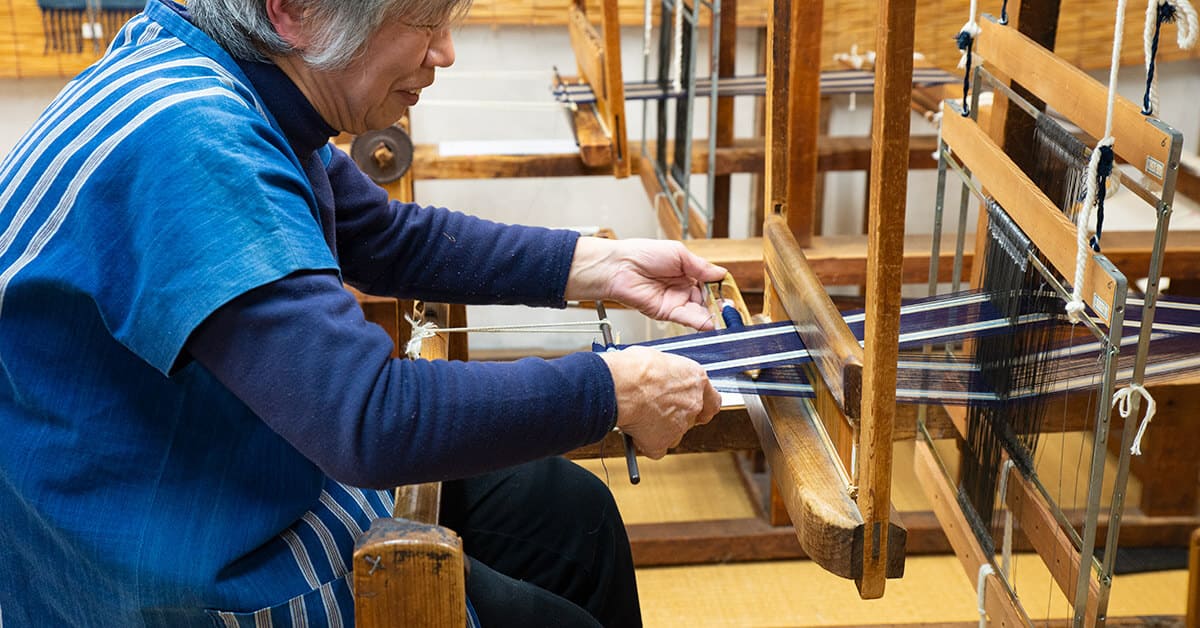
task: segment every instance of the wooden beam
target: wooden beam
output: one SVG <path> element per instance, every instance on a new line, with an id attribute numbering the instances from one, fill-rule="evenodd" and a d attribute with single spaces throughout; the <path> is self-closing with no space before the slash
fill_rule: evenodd
<path id="1" fill-rule="evenodd" d="M 768 276 L 789 318 L 794 324 L 824 381 L 843 413 L 850 419 L 858 419 L 861 415 L 863 358 L 863 350 L 806 260 L 804 254 L 793 238 L 789 225 L 779 216 L 768 216 L 765 224 L 764 237 L 764 260 Z"/>
<path id="2" fill-rule="evenodd" d="M 518 155 L 501 154 L 467 155 L 441 155 L 437 144 L 420 144 L 415 147 L 412 170 L 415 180 L 443 180 L 544 177 L 611 176 L 611 149 L 607 136 L 601 130 L 594 111 L 585 107 L 575 114 L 580 152 Z M 818 139 L 818 168 L 820 172 L 866 170 L 870 161 L 870 139 L 865 137 L 823 137 Z M 732 146 L 717 148 L 716 171 L 718 175 L 763 172 L 764 152 L 761 138 L 744 138 L 735 140 Z M 936 149 L 936 136 L 922 135 L 912 137 L 909 154 L 909 169 L 931 169 L 937 166 L 932 154 Z M 693 173 L 704 173 L 708 159 L 707 142 L 699 138 L 692 157 Z M 632 148 L 631 168 L 640 169 L 641 144 L 635 143 Z"/>
<path id="3" fill-rule="evenodd" d="M 1200 202 L 1200 158 L 1194 158 L 1181 161 L 1176 183 L 1176 192 L 1194 201 Z"/>
<path id="4" fill-rule="evenodd" d="M 935 513 L 949 541 L 969 578 L 975 582 L 981 565 L 990 564 L 990 558 L 979 544 L 958 505 L 957 492 L 946 475 L 931 446 L 923 439 L 917 438 L 914 465 L 918 480 L 932 504 Z M 988 625 L 1010 628 L 1023 627 L 1029 624 L 1015 599 L 996 575 L 985 578 L 984 606 L 991 620 Z"/>
<path id="5" fill-rule="evenodd" d="M 1023 532 L 1029 539 L 1035 551 L 1041 558 L 1058 587 L 1068 599 L 1072 600 L 1082 564 L 1089 576 L 1089 594 L 1085 611 L 1086 625 L 1092 626 L 1096 625 L 1099 596 L 1099 583 L 1091 574 L 1092 556 L 1082 557 L 1069 537 L 1058 524 L 1050 509 L 1035 487 L 1014 467 L 1010 467 L 1007 486 L 1006 503 Z"/>
<path id="6" fill-rule="evenodd" d="M 612 175 L 613 145 L 612 140 L 603 125 L 595 106 L 591 104 L 585 104 L 569 114 L 577 145 L 579 149 L 578 154 L 567 154 L 578 159 L 583 165 L 596 170 L 596 174 Z M 488 161 L 499 157 L 501 163 L 509 162 L 512 156 L 467 156 L 474 161 L 473 168 L 487 167 Z M 446 167 L 439 163 L 438 168 Z M 534 158 L 544 156 L 529 156 Z"/>
<path id="7" fill-rule="evenodd" d="M 668 197 L 674 199 L 677 204 L 683 204 L 689 214 L 688 227 L 688 239 L 706 239 L 708 226 L 707 218 L 695 207 L 689 201 L 670 179 L 666 180 L 669 189 L 664 190 L 656 174 L 653 160 L 639 160 L 637 172 L 664 234 L 667 239 L 683 240 L 682 223 Z"/>
<path id="8" fill-rule="evenodd" d="M 1076 227 L 972 120 L 949 110 L 942 120 L 943 139 L 951 148 L 954 154 L 972 173 L 1029 237 L 1054 268 L 1068 278 L 1073 280 L 1076 257 Z M 1089 250 L 1082 293 L 1084 302 L 1095 310 L 1107 323 L 1112 316 L 1116 284 L 1096 262 L 1096 254 Z"/>
<path id="9" fill-rule="evenodd" d="M 644 567 L 726 563 L 731 562 L 808 558 L 792 525 L 771 525 L 759 516 L 733 519 L 655 523 L 633 523 L 625 526 L 632 546 L 635 567 Z M 1122 522 L 1121 547 L 1180 547 L 1188 544 L 1189 538 L 1200 524 L 1200 518 L 1171 518 L 1149 517 L 1131 511 Z M 899 513 L 901 526 L 906 530 L 906 555 L 948 554 L 954 551 L 933 511 L 905 511 Z M 1034 548 L 1019 529 L 1013 539 L 1014 552 L 1031 552 Z M 1085 514 L 1080 510 L 1071 510 L 1064 513 L 1075 526 L 1081 525 Z M 1107 530 L 1102 518 L 1100 537 Z M 1127 529 L 1135 533 L 1130 539 L 1125 538 Z"/>
<path id="10" fill-rule="evenodd" d="M 999 24 L 989 19 L 980 19 L 981 33 L 976 40 L 977 52 L 1002 74 L 1019 83 L 1059 113 L 1094 137 L 1101 138 L 1105 135 L 1108 91 L 1107 87 L 1014 29 Z M 1113 136 L 1119 139 L 1113 145 L 1115 153 L 1127 162 L 1160 182 L 1169 165 L 1170 135 L 1146 121 L 1138 106 L 1118 94 L 1114 103 Z"/>
<path id="11" fill-rule="evenodd" d="M 756 429 L 772 474 L 795 527 L 796 536 L 809 557 L 828 571 L 845 578 L 856 579 L 861 578 L 864 531 L 862 519 L 838 462 L 829 452 L 806 402 L 799 399 L 749 396 L 747 400 L 747 409 Z M 899 577 L 903 571 L 903 548 L 893 544 L 885 561 L 888 577 Z"/>

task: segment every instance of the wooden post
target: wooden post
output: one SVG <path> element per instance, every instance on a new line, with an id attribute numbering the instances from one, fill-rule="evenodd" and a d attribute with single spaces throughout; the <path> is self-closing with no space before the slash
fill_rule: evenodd
<path id="1" fill-rule="evenodd" d="M 876 83 L 874 98 L 866 305 L 862 418 L 857 475 L 860 489 L 857 500 L 865 525 L 862 578 L 857 582 L 862 598 L 881 597 L 884 591 L 890 508 L 890 486 L 900 305 L 908 163 L 915 12 L 915 0 L 878 0 Z"/>
<path id="2" fill-rule="evenodd" d="M 998 93 L 993 108 L 994 127 L 1003 129 L 1002 146 L 1016 164 L 1027 172 L 1032 172 L 1035 166 L 1035 157 L 1033 147 L 1034 121 L 1027 115 L 1008 116 L 1008 100 Z M 1014 28 L 1048 50 L 1054 51 L 1057 37 L 1057 29 L 1061 0 L 1021 0 L 1015 11 L 1011 12 L 1009 28 Z M 1036 107 L 1044 111 L 1045 104 L 1019 84 L 1013 84 L 1014 91 L 1031 102 Z"/>
<path id="3" fill-rule="evenodd" d="M 724 0 L 721 4 L 718 73 L 719 79 L 736 76 L 735 68 L 737 39 L 737 0 Z M 731 180 L 730 175 L 716 175 L 714 182 L 714 196 L 711 227 L 713 238 L 728 238 L 730 222 Z M 728 147 L 733 145 L 735 137 L 734 130 L 734 97 L 720 97 L 717 103 L 717 126 L 709 133 L 716 133 L 715 139 L 717 147 Z"/>
<path id="4" fill-rule="evenodd" d="M 786 208 L 788 224 L 798 243 L 804 248 L 811 243 L 815 210 L 818 153 L 817 145 L 820 129 L 820 63 L 812 61 L 821 58 L 821 40 L 824 0 L 794 0 L 790 8 L 790 26 L 787 116 L 788 169 L 786 179 Z"/>

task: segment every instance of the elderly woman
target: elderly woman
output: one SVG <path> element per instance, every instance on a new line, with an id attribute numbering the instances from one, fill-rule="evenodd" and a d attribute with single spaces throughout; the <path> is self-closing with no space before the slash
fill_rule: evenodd
<path id="1" fill-rule="evenodd" d="M 672 242 L 583 239 L 573 232 L 500 225 L 442 209 L 389 202 L 328 139 L 339 131 L 359 132 L 392 124 L 454 57 L 448 25 L 465 9 L 465 0 L 189 0 L 154 0 L 119 33 L 105 56 L 66 87 L 0 167 L 0 502 L 0 623 L 37 626 L 352 625 L 348 571 L 353 539 L 392 504 L 386 486 L 447 479 L 443 521 L 461 534 L 472 563 L 466 590 L 483 625 L 635 625 L 641 622 L 627 539 L 606 487 L 555 456 L 620 428 L 649 456 L 661 456 L 693 425 L 712 418 L 720 399 L 696 363 L 644 349 L 501 364 L 394 361 L 387 334 L 365 322 L 343 281 L 372 293 L 471 303 L 517 303 L 561 308 L 568 299 L 614 298 L 657 318 L 705 327 L 698 286 L 724 274 Z"/>

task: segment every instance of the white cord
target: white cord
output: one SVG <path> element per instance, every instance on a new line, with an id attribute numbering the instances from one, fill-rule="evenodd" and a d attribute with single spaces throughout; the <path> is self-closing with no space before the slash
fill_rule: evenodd
<path id="1" fill-rule="evenodd" d="M 405 318 L 412 327 L 410 339 L 406 346 L 406 355 L 412 359 L 419 359 L 423 340 L 439 333 L 523 333 L 528 332 L 551 333 L 594 333 L 597 325 L 611 327 L 611 321 L 606 318 L 599 321 L 576 321 L 483 326 L 448 328 L 440 328 L 433 322 L 418 323 L 406 314 Z"/>
<path id="2" fill-rule="evenodd" d="M 987 612 L 985 607 L 986 593 L 986 578 L 990 575 L 994 575 L 995 571 L 990 563 L 984 563 L 980 565 L 977 578 L 977 605 L 979 616 L 979 624 L 980 628 L 987 628 Z"/>
<path id="3" fill-rule="evenodd" d="M 1114 30 L 1112 55 L 1109 79 L 1106 118 L 1104 135 L 1093 149 L 1085 175 L 1086 192 L 1083 204 L 1077 216 L 1076 226 L 1077 232 L 1077 247 L 1076 268 L 1071 299 L 1066 306 L 1066 311 L 1070 320 L 1074 323 L 1081 322 L 1086 306 L 1082 299 L 1083 282 L 1089 253 L 1089 228 L 1093 209 L 1098 195 L 1097 172 L 1102 147 L 1111 147 L 1115 141 L 1112 136 L 1113 116 L 1123 35 L 1126 0 L 1118 0 Z"/>
<path id="4" fill-rule="evenodd" d="M 1140 394 L 1146 401 L 1146 413 L 1140 425 L 1131 447 L 1131 455 L 1142 455 L 1141 443 L 1149 424 L 1156 412 L 1156 402 L 1146 388 L 1139 384 L 1131 384 L 1113 394 L 1112 406 L 1118 406 L 1118 411 L 1122 417 L 1128 419 L 1132 410 L 1131 399 L 1134 393 Z"/>

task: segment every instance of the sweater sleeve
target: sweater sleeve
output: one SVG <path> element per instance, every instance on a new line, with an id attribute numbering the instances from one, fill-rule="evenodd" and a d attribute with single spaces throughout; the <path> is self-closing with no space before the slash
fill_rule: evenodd
<path id="1" fill-rule="evenodd" d="M 367 293 L 446 302 L 477 304 L 518 304 L 538 306 L 565 307 L 563 296 L 578 234 L 574 231 L 501 224 L 441 208 L 389 201 L 387 192 L 368 179 L 344 152 L 334 148 L 327 170 L 335 199 L 338 249 L 346 281 Z"/>
<path id="2" fill-rule="evenodd" d="M 361 487 L 384 487 L 469 476 L 569 450 L 600 439 L 616 422 L 616 403 L 611 374 L 598 354 L 581 353 L 550 361 L 531 358 L 509 363 L 414 361 L 391 358 L 392 340 L 377 326 L 366 321 L 353 297 L 328 273 L 300 273 L 272 282 L 242 295 L 217 310 L 194 333 L 186 346 L 194 360 L 211 372 L 265 422 L 334 479 Z"/>

